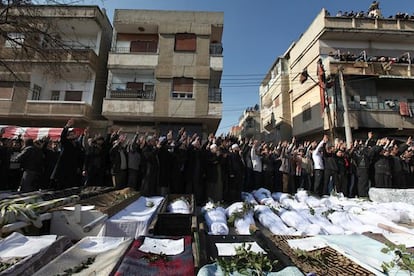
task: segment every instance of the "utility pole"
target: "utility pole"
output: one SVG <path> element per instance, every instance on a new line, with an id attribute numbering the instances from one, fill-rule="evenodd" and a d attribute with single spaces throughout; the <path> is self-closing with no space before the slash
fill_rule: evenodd
<path id="1" fill-rule="evenodd" d="M 329 130 L 330 132 L 330 139 L 333 144 L 335 136 L 334 132 L 332 119 L 329 104 L 330 104 L 328 98 L 326 88 L 326 82 L 325 71 L 321 59 L 319 59 L 317 63 L 318 85 L 320 89 L 321 104 L 322 112 L 323 114 L 324 112 L 327 117 Z"/>
<path id="2" fill-rule="evenodd" d="M 341 65 L 338 69 L 340 85 L 341 92 L 341 96 L 344 110 L 343 116 L 345 132 L 346 143 L 348 149 L 352 147 L 352 134 L 349 119 L 348 104 L 347 100 L 345 87 L 343 75 L 343 68 Z"/>

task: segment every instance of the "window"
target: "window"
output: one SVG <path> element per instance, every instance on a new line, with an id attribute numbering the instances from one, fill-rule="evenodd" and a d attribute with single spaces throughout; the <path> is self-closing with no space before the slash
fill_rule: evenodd
<path id="1" fill-rule="evenodd" d="M 65 99 L 63 100 L 68 101 L 81 101 L 82 99 L 82 91 L 65 91 Z"/>
<path id="2" fill-rule="evenodd" d="M 193 98 L 193 79 L 191 78 L 187 78 L 181 77 L 183 78 L 173 78 L 172 98 Z"/>
<path id="3" fill-rule="evenodd" d="M 8 33 L 7 36 L 7 38 L 5 42 L 5 47 L 8 48 L 21 48 L 23 43 L 24 43 L 25 38 L 24 34 L 20 33 Z"/>
<path id="4" fill-rule="evenodd" d="M 11 83 L 7 83 L 8 82 L 4 83 L 0 83 L 0 99 L 12 100 L 13 94 L 13 84 Z"/>
<path id="5" fill-rule="evenodd" d="M 196 50 L 196 35 L 194 34 L 183 33 L 181 34 L 176 34 L 175 37 L 175 51 L 188 51 L 195 52 Z"/>
<path id="6" fill-rule="evenodd" d="M 310 121 L 312 118 L 312 112 L 311 112 L 312 110 L 310 104 L 311 103 L 308 103 L 302 107 L 302 114 L 303 122 L 308 121 Z"/>
<path id="7" fill-rule="evenodd" d="M 360 104 L 361 108 L 367 109 L 371 109 L 375 110 L 379 109 L 380 105 L 379 105 L 377 96 L 360 96 Z M 385 106 L 383 105 L 380 106 L 383 108 L 385 108 Z"/>
<path id="8" fill-rule="evenodd" d="M 156 53 L 158 49 L 158 45 L 159 35 L 157 34 L 139 34 L 121 33 L 117 33 L 117 45 L 115 51 L 123 53 L 129 52 L 142 53 Z"/>
<path id="9" fill-rule="evenodd" d="M 130 52 L 139 52 L 156 53 L 157 51 L 157 41 L 131 41 L 130 46 Z"/>
<path id="10" fill-rule="evenodd" d="M 370 109 L 378 109 L 379 107 L 378 103 L 378 99 L 377 96 L 366 96 L 367 106 Z"/>
<path id="11" fill-rule="evenodd" d="M 40 100 L 41 92 L 42 89 L 41 86 L 39 86 L 35 84 L 34 85 L 32 93 L 32 100 L 36 100 L 36 101 Z"/>
<path id="12" fill-rule="evenodd" d="M 55 101 L 59 101 L 60 97 L 60 91 L 57 91 L 55 90 L 51 92 L 51 96 L 50 100 Z"/>
<path id="13" fill-rule="evenodd" d="M 358 95 L 350 95 L 349 98 L 348 107 L 351 109 L 360 109 L 360 96 Z M 342 101 L 340 101 L 339 98 L 337 101 L 338 105 L 341 104 L 342 106 Z"/>

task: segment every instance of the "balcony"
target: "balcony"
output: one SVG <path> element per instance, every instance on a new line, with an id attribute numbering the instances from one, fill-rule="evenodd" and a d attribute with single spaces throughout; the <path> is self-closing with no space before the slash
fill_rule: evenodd
<path id="1" fill-rule="evenodd" d="M 223 71 L 223 57 L 221 56 L 210 56 L 210 68 L 215 71 Z"/>
<path id="2" fill-rule="evenodd" d="M 333 28 L 356 29 L 360 29 L 367 30 L 371 29 L 375 30 L 392 31 L 414 31 L 414 21 L 410 20 L 391 19 L 381 18 L 363 18 L 351 17 L 353 18 L 345 17 L 325 17 L 325 28 Z"/>
<path id="3" fill-rule="evenodd" d="M 113 47 L 110 52 L 117 53 L 153 53 L 157 53 L 158 49 L 158 41 L 133 41 L 128 43 L 129 47 L 122 46 Z"/>
<path id="4" fill-rule="evenodd" d="M 37 51 L 30 50 L 26 52 L 20 49 L 13 49 L 3 48 L 0 52 L 0 56 L 3 60 L 12 61 L 29 61 L 35 63 L 61 63 L 88 64 L 95 70 L 97 69 L 98 57 L 93 49 L 83 48 L 73 48 L 63 49 L 65 48 L 52 49 L 48 48 Z"/>
<path id="5" fill-rule="evenodd" d="M 412 64 L 401 63 L 383 62 L 378 61 L 376 62 L 354 61 L 335 61 L 330 61 L 327 71 L 331 74 L 337 74 L 340 66 L 341 68 L 342 66 L 344 75 L 362 75 L 385 76 L 401 78 L 411 78 L 414 71 L 414 65 Z"/>
<path id="6" fill-rule="evenodd" d="M 218 103 L 210 102 L 208 106 L 208 117 L 219 118 L 221 118 L 222 114 L 222 103 Z"/>
<path id="7" fill-rule="evenodd" d="M 102 111 L 102 115 L 111 120 L 139 120 L 139 121 L 147 119 L 148 120 L 153 120 L 154 114 L 154 109 L 155 101 L 140 101 L 127 99 L 113 98 L 106 98 L 103 102 Z"/>
<path id="8" fill-rule="evenodd" d="M 369 129 L 378 128 L 406 129 L 414 129 L 414 119 L 410 117 L 404 117 L 400 115 L 398 111 L 385 110 L 381 110 L 350 110 L 349 113 L 350 124 L 352 128 L 358 129 L 359 128 L 371 128 Z M 342 116 L 338 116 L 338 126 L 343 126 L 343 120 Z"/>
<path id="9" fill-rule="evenodd" d="M 50 117 L 70 117 L 89 118 L 92 114 L 92 107 L 84 102 L 64 101 L 46 101 L 28 100 L 26 104 L 25 111 L 25 116 L 32 116 L 37 117 L 41 116 Z"/>
<path id="10" fill-rule="evenodd" d="M 146 67 L 155 68 L 158 64 L 158 55 L 156 46 L 149 44 L 147 48 L 146 48 L 141 51 L 135 51 L 129 47 L 117 47 L 113 48 L 109 54 L 108 59 L 108 68 L 127 67 Z"/>
<path id="11" fill-rule="evenodd" d="M 155 99 L 155 93 L 153 85 L 151 89 L 147 86 L 145 90 L 143 89 L 134 89 L 130 88 L 124 89 L 111 89 L 109 94 L 109 98 L 112 99 L 127 99 L 150 100 L 154 101 Z"/>
<path id="12" fill-rule="evenodd" d="M 222 44 L 220 43 L 214 43 L 210 44 L 210 55 L 213 56 L 222 56 L 223 50 Z"/>
<path id="13" fill-rule="evenodd" d="M 209 102 L 211 103 L 216 102 L 221 103 L 222 101 L 222 89 L 220 88 L 209 88 L 208 92 Z"/>
<path id="14" fill-rule="evenodd" d="M 274 126 L 274 118 L 273 109 L 271 108 L 264 108 L 266 109 L 262 109 L 261 114 L 261 119 L 263 123 L 263 127 L 267 130 L 270 131 Z"/>

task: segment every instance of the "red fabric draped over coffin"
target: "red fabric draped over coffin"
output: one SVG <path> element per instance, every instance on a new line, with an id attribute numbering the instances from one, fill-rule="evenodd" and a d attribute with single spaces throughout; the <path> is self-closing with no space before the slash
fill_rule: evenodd
<path id="1" fill-rule="evenodd" d="M 159 275 L 167 276 L 176 275 L 184 276 L 189 275 L 195 275 L 194 267 L 194 263 L 192 251 L 192 241 L 190 236 L 184 236 L 184 252 L 180 254 L 172 256 L 168 256 L 168 261 L 160 259 L 152 262 L 148 261 L 145 257 L 150 255 L 150 254 L 140 251 L 139 248 L 142 244 L 145 238 L 143 235 L 133 242 L 133 243 L 130 249 L 126 254 L 120 265 L 114 275 L 117 276 L 126 276 Z M 165 237 L 158 237 L 161 238 L 180 238 L 178 237 Z"/>

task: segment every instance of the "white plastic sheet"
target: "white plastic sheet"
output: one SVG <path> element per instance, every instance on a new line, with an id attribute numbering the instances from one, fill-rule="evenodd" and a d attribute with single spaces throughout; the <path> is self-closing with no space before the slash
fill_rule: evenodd
<path id="1" fill-rule="evenodd" d="M 267 254 L 265 250 L 259 246 L 256 242 L 246 242 L 244 243 L 217 243 L 215 244 L 218 252 L 218 256 L 235 256 L 236 254 L 236 248 L 244 246 L 246 248 L 251 245 L 250 251 L 257 253 L 260 253 Z"/>
<path id="2" fill-rule="evenodd" d="M 113 216 L 105 222 L 98 236 L 128 237 L 134 238 L 138 238 L 139 236 L 146 235 L 148 231 L 148 227 L 150 224 L 158 207 L 164 198 L 159 196 L 151 197 L 145 197 L 141 196 L 139 199 L 132 203 L 118 213 Z"/>
<path id="3" fill-rule="evenodd" d="M 20 257 L 18 258 L 29 256 L 37 253 L 41 250 L 49 246 L 56 241 L 57 235 L 32 236 L 25 236 L 17 232 L 15 232 L 10 235 L 4 239 L 0 241 L 0 259 L 7 259 L 11 258 Z"/>
<path id="4" fill-rule="evenodd" d="M 185 251 L 184 250 L 184 238 L 176 239 L 153 238 L 149 237 L 145 237 L 144 241 L 140 247 L 139 246 L 139 250 L 143 252 L 157 254 L 176 255 L 180 254 Z"/>

